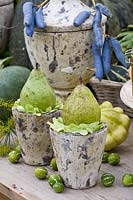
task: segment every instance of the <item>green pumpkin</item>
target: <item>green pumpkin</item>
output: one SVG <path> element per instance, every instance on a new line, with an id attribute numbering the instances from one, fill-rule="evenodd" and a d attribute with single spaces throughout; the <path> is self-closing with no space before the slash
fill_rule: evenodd
<path id="1" fill-rule="evenodd" d="M 9 66 L 0 70 L 0 98 L 2 98 L 4 100 L 14 100 L 14 101 L 18 99 L 22 88 L 26 81 L 29 76 L 30 72 L 31 71 L 27 68 L 18 66 Z"/>
<path id="2" fill-rule="evenodd" d="M 116 66 L 112 66 L 110 71 L 107 76 L 107 79 L 112 81 L 121 82 L 127 82 L 129 79 L 129 75 L 128 71 L 125 67 L 118 65 Z"/>
<path id="3" fill-rule="evenodd" d="M 19 98 L 21 90 L 29 76 L 30 72 L 30 70 L 28 68 L 19 66 L 8 66 L 8 67 L 1 69 L 0 70 L 0 99 L 5 100 L 3 101 L 11 100 L 15 101 L 16 100 Z M 2 107 L 0 107 L 0 119 L 5 120 L 10 116 L 11 112 L 10 113 Z"/>

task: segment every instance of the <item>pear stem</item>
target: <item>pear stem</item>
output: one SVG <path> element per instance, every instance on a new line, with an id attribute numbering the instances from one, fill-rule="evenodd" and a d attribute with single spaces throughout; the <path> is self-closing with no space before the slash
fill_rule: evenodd
<path id="1" fill-rule="evenodd" d="M 39 63 L 36 63 L 36 69 L 39 69 L 40 67 Z"/>
<path id="2" fill-rule="evenodd" d="M 83 82 L 82 77 L 81 75 L 79 79 L 80 80 L 80 84 L 84 83 Z"/>

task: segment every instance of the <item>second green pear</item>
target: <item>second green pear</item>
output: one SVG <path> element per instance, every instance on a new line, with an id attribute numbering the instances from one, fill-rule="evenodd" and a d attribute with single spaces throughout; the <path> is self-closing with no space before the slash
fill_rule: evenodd
<path id="1" fill-rule="evenodd" d="M 83 124 L 89 124 L 98 121 L 100 121 L 101 116 L 101 112 L 100 107 L 97 101 L 92 93 L 89 88 L 88 88 L 82 84 L 81 84 L 77 86 L 76 87 L 72 92 L 70 96 L 69 96 L 64 104 L 62 112 L 62 115 L 63 121 L 65 125 L 74 124 L 78 124 L 76 125 Z"/>
<path id="2" fill-rule="evenodd" d="M 54 92 L 43 73 L 39 68 L 32 70 L 29 77 L 27 81 L 22 89 L 21 93 L 20 94 L 20 101 L 22 106 L 24 106 L 27 104 L 29 104 L 33 106 L 34 107 L 36 107 L 42 111 L 45 112 L 48 107 L 54 108 L 56 103 L 56 97 Z"/>

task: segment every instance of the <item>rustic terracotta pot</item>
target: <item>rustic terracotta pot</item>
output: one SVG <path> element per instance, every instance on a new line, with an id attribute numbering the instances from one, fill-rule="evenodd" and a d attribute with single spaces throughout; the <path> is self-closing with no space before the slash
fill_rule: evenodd
<path id="1" fill-rule="evenodd" d="M 58 111 L 40 115 L 42 116 L 37 116 L 17 111 L 17 109 L 13 107 L 12 111 L 15 123 L 16 131 L 18 138 L 22 151 L 22 156 L 23 158 L 25 163 L 31 165 L 47 165 L 51 162 L 50 161 L 53 156 L 53 152 L 49 131 L 49 126 L 47 122 L 52 120 L 53 117 L 58 117 L 60 113 L 59 111 Z"/>
<path id="2" fill-rule="evenodd" d="M 59 94 L 60 96 L 67 95 L 75 86 L 79 84 L 79 79 L 81 75 L 84 84 L 88 83 L 89 80 L 92 76 L 94 74 L 93 61 L 91 49 L 93 34 L 92 26 L 93 20 L 92 14 L 80 27 L 73 26 L 73 21 L 76 16 L 83 10 L 92 11 L 94 15 L 94 9 L 90 8 L 84 4 L 79 0 L 50 0 L 50 2 L 45 6 L 43 10 L 44 14 L 44 19 L 46 23 L 46 27 L 43 31 L 36 29 L 31 39 L 25 35 L 25 40 L 28 54 L 34 68 L 36 64 L 36 62 L 39 63 L 42 70 L 43 71 L 52 87 L 55 89 L 56 94 Z M 106 19 L 106 17 L 103 17 L 103 26 Z"/>
<path id="3" fill-rule="evenodd" d="M 13 16 L 14 6 L 14 1 L 12 0 L 0 0 L 0 52 L 5 49 L 7 39 L 8 37 L 8 27 L 10 26 L 11 20 Z"/>
<path id="4" fill-rule="evenodd" d="M 107 128 L 105 124 L 104 126 L 105 127 L 101 130 L 92 134 L 90 134 L 86 136 L 81 136 L 78 132 L 77 134 L 67 133 L 60 133 L 60 134 L 50 129 L 50 134 L 54 152 L 56 159 L 59 173 L 63 179 L 64 182 L 66 186 L 67 187 L 75 189 L 83 189 L 91 187 L 95 185 L 97 181 L 98 177 L 98 173 L 101 165 L 105 142 Z"/>

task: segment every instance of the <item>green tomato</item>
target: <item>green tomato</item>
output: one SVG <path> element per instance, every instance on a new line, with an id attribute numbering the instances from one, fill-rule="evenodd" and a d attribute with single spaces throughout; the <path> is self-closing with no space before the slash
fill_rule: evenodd
<path id="1" fill-rule="evenodd" d="M 63 183 L 59 182 L 58 182 L 54 184 L 52 188 L 53 188 L 53 190 L 57 193 L 62 193 L 64 191 L 64 187 Z"/>
<path id="2" fill-rule="evenodd" d="M 122 182 L 123 186 L 127 187 L 132 186 L 133 186 L 133 174 L 129 174 L 128 173 L 124 174 L 122 178 Z"/>
<path id="3" fill-rule="evenodd" d="M 111 153 L 108 157 L 108 163 L 114 166 L 118 165 L 120 161 L 120 155 L 117 153 Z"/>
<path id="4" fill-rule="evenodd" d="M 21 156 L 20 152 L 19 154 L 18 151 L 12 150 L 14 151 L 11 151 L 8 155 L 8 160 L 12 163 L 18 163 Z"/>
<path id="5" fill-rule="evenodd" d="M 109 153 L 108 152 L 104 152 L 102 158 L 102 163 L 108 163 L 108 159 Z"/>
<path id="6" fill-rule="evenodd" d="M 110 173 L 104 173 L 101 177 L 101 181 L 103 185 L 103 186 L 107 187 L 111 187 L 113 184 L 115 180 L 115 177 Z"/>
<path id="7" fill-rule="evenodd" d="M 52 158 L 52 160 L 50 162 L 50 166 L 54 171 L 58 171 L 56 160 L 56 158 Z"/>
<path id="8" fill-rule="evenodd" d="M 34 172 L 35 176 L 39 179 L 46 179 L 48 172 L 46 168 L 42 167 L 38 167 L 36 168 L 35 168 Z"/>
<path id="9" fill-rule="evenodd" d="M 48 181 L 49 185 L 53 187 L 54 184 L 59 182 L 62 183 L 62 177 L 61 179 L 60 175 L 56 174 L 53 174 L 49 176 Z"/>

